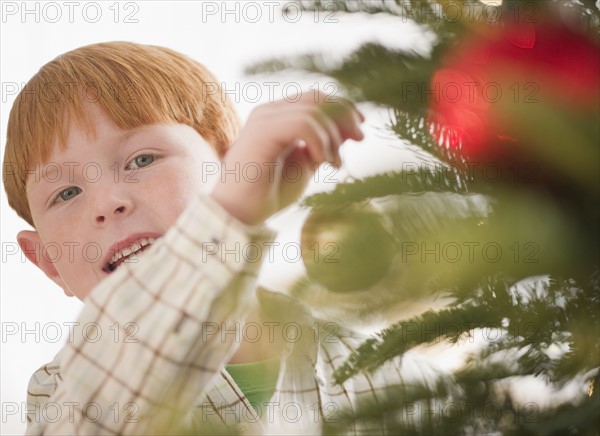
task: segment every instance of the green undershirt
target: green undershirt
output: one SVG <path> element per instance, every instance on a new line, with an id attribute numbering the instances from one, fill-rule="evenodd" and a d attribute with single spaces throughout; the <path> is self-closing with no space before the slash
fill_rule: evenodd
<path id="1" fill-rule="evenodd" d="M 234 364 L 229 364 L 224 367 L 253 407 L 257 411 L 263 408 L 265 403 L 269 401 L 275 390 L 279 369 L 279 358 L 274 359 L 248 363 Z"/>

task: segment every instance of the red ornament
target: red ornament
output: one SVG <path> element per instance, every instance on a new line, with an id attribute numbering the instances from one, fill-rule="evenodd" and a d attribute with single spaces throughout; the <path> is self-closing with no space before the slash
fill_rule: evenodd
<path id="1" fill-rule="evenodd" d="M 599 48 L 590 38 L 569 28 L 557 18 L 544 17 L 539 23 L 518 23 L 510 22 L 486 32 L 468 35 L 449 53 L 432 79 L 431 118 L 434 138 L 450 147 L 461 148 L 461 153 L 469 161 L 484 164 L 492 162 L 503 164 L 544 160 L 543 146 L 530 147 L 523 144 L 522 134 L 528 127 L 524 114 L 543 115 L 544 106 L 558 108 L 575 117 L 598 112 L 600 104 L 600 71 Z M 552 126 L 548 125 L 546 131 L 527 132 L 529 143 L 534 133 L 542 143 L 545 135 L 553 135 Z"/>

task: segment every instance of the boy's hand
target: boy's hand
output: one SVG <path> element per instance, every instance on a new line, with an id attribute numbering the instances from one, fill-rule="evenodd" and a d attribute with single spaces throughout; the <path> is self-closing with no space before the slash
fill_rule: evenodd
<path id="1" fill-rule="evenodd" d="M 212 194 L 213 198 L 237 219 L 248 224 L 258 224 L 297 199 L 302 194 L 313 171 L 323 162 L 329 162 L 337 167 L 341 165 L 339 148 L 346 139 L 362 140 L 364 136 L 359 126 L 365 119 L 349 100 L 339 99 L 334 103 L 325 103 L 327 96 L 319 92 L 304 93 L 297 103 L 281 100 L 263 105 L 253 110 L 238 139 L 227 152 L 223 164 L 221 177 Z"/>

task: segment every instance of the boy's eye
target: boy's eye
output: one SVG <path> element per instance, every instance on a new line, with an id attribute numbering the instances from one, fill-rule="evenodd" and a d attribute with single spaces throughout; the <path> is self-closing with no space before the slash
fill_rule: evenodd
<path id="1" fill-rule="evenodd" d="M 143 154 L 136 157 L 132 160 L 128 166 L 128 169 L 132 169 L 130 168 L 132 164 L 136 166 L 137 168 L 141 168 L 150 165 L 155 160 L 155 156 L 151 154 Z"/>
<path id="2" fill-rule="evenodd" d="M 57 197 L 57 201 L 59 198 L 63 201 L 67 201 L 69 200 L 81 192 L 81 189 L 77 187 L 70 187 L 60 192 Z"/>

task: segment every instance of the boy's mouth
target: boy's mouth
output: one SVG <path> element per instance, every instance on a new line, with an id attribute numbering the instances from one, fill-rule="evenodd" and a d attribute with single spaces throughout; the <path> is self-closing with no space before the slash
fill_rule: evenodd
<path id="1" fill-rule="evenodd" d="M 136 259 L 136 255 L 149 248 L 155 241 L 159 235 L 134 235 L 110 247 L 108 255 L 110 257 L 104 261 L 103 272 L 110 273 L 116 270 L 122 263 Z"/>

